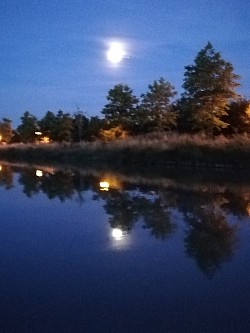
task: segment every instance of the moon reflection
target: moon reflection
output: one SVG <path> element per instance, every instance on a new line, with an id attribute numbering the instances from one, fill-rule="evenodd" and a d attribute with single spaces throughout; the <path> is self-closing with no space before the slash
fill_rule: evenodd
<path id="1" fill-rule="evenodd" d="M 117 240 L 121 240 L 121 239 L 123 235 L 122 230 L 117 228 L 113 228 L 115 229 L 112 229 L 112 237 L 116 239 Z"/>

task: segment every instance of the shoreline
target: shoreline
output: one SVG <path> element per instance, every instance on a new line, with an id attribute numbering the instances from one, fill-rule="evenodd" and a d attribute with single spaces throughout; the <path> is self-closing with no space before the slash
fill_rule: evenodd
<path id="1" fill-rule="evenodd" d="M 36 144 L 13 144 L 0 146 L 0 159 L 12 162 L 63 164 L 68 164 L 79 167 L 107 167 L 110 169 L 130 171 L 161 173 L 166 168 L 175 168 L 197 170 L 242 170 L 247 171 L 250 166 L 250 138 L 243 136 L 239 136 L 229 139 L 223 137 L 218 139 L 204 138 L 197 136 L 179 136 L 155 135 L 155 137 L 137 138 L 107 142 L 100 141 L 96 142 L 72 144 L 68 143 Z"/>

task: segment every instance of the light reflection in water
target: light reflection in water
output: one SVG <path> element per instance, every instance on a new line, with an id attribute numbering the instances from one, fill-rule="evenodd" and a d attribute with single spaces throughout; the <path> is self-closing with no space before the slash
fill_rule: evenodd
<path id="1" fill-rule="evenodd" d="M 250 203 L 248 203 L 246 207 L 246 210 L 249 217 L 250 215 Z"/>
<path id="2" fill-rule="evenodd" d="M 104 209 L 108 219 L 107 223 L 108 229 L 105 237 L 108 242 L 107 246 L 112 250 L 127 250 L 138 245 L 140 238 L 135 236 L 135 225 L 141 223 L 143 228 L 154 237 L 166 242 L 175 232 L 177 224 L 174 220 L 173 213 L 175 209 L 184 216 L 186 226 L 184 243 L 187 254 L 196 261 L 200 269 L 210 277 L 222 264 L 233 256 L 236 240 L 236 230 L 229 221 L 229 213 L 249 219 L 250 209 L 249 199 L 250 195 L 250 182 L 244 189 L 233 186 L 228 190 L 215 185 L 211 188 L 202 184 L 203 191 L 200 191 L 200 183 L 190 189 L 190 184 L 175 187 L 168 182 L 158 189 L 158 182 L 156 187 L 152 185 L 143 186 L 142 191 L 136 182 L 127 184 L 116 176 L 111 174 L 107 174 L 88 179 L 74 171 L 63 171 L 48 167 L 35 167 L 37 168 L 21 169 L 18 181 L 23 188 L 23 192 L 30 198 L 42 192 L 50 199 L 57 198 L 62 202 L 76 198 L 77 202 L 84 203 L 84 192 L 92 190 L 94 200 L 99 199 L 103 200 Z M 0 179 L 0 186 L 9 189 L 13 187 L 13 179 L 11 167 L 3 164 Z M 104 193 L 99 189 L 98 183 L 110 191 Z"/>
<path id="3" fill-rule="evenodd" d="M 129 248 L 131 244 L 131 235 L 125 232 L 118 228 L 112 228 L 111 231 L 111 245 L 113 250 L 124 250 Z"/>
<path id="4" fill-rule="evenodd" d="M 122 184 L 119 178 L 115 175 L 109 173 L 105 173 L 102 177 L 99 184 L 100 188 L 100 190 L 107 191 L 111 189 L 111 188 L 114 189 L 118 190 L 119 189 L 121 190 L 122 188 Z"/>
<path id="5" fill-rule="evenodd" d="M 43 171 L 39 170 L 36 170 L 36 176 L 38 177 L 42 177 L 43 175 Z"/>
<path id="6" fill-rule="evenodd" d="M 109 189 L 109 183 L 106 181 L 101 181 L 100 184 L 100 190 L 104 191 L 108 191 Z"/>
<path id="7" fill-rule="evenodd" d="M 123 235 L 122 230 L 117 228 L 113 228 L 115 229 L 112 229 L 112 237 L 116 239 L 117 240 L 121 240 Z"/>
<path id="8" fill-rule="evenodd" d="M 12 188 L 1 197 L 1 206 L 9 209 L 1 209 L 1 247 L 0 256 L 2 261 L 1 276 L 10 278 L 3 286 L 3 298 L 7 305 L 1 309 L 1 314 L 8 326 L 4 333 L 16 323 L 12 331 L 19 331 L 20 320 L 25 331 L 29 331 L 31 321 L 39 323 L 48 320 L 48 332 L 50 323 L 56 331 L 56 324 L 69 332 L 75 332 L 76 326 L 91 327 L 91 331 L 102 331 L 104 327 L 111 327 L 110 331 L 119 331 L 119 327 L 132 327 L 139 332 L 145 322 L 149 331 L 157 332 L 159 327 L 167 331 L 176 324 L 172 318 L 176 318 L 177 331 L 185 331 L 190 322 L 201 323 L 199 328 L 217 328 L 211 318 L 217 319 L 222 308 L 224 315 L 219 326 L 226 322 L 246 325 L 246 310 L 243 316 L 242 311 L 250 302 L 249 280 L 250 264 L 249 230 L 250 194 L 250 185 L 237 183 L 228 189 L 221 185 L 208 184 L 206 189 L 203 183 L 176 181 L 176 185 L 168 180 L 151 184 L 151 179 L 145 179 L 146 183 L 134 183 L 120 180 L 121 188 L 114 184 L 111 177 L 90 176 L 72 171 L 50 170 L 44 167 L 23 169 L 18 177 L 3 163 L 0 175 L 0 189 Z M 109 192 L 101 192 L 99 184 L 100 180 L 109 182 Z M 64 324 L 61 304 L 65 304 L 68 312 Z M 228 290 L 232 290 L 236 306 L 232 307 Z M 188 309 L 179 315 L 175 309 L 193 308 L 191 315 Z M 102 319 L 99 327 L 92 325 L 97 316 Z M 22 200 L 21 194 L 33 199 L 32 207 L 29 200 Z M 12 177 L 18 192 L 13 194 Z M 19 219 L 20 207 L 15 203 L 22 204 L 22 215 Z M 134 309 L 140 309 L 139 317 Z M 193 281 L 197 282 L 193 291 Z M 211 308 L 215 311 L 212 317 Z M 115 314 L 117 321 L 112 320 Z M 36 216 L 40 217 L 33 223 Z M 204 301 L 209 297 L 209 303 Z M 201 191 L 200 186 L 206 190 Z"/>

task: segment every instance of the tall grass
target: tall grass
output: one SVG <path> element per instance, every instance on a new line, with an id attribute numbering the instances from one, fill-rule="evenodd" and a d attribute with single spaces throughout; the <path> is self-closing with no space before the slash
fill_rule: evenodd
<path id="1" fill-rule="evenodd" d="M 163 168 L 169 165 L 199 167 L 234 168 L 245 168 L 250 167 L 250 138 L 244 135 L 227 138 L 223 136 L 214 137 L 210 137 L 199 135 L 188 135 L 153 133 L 148 135 L 128 138 L 121 140 L 117 140 L 110 142 L 97 141 L 90 143 L 83 142 L 76 144 L 57 144 L 59 143 L 33 145 L 31 144 L 13 144 L 4 146 L 0 146 L 0 158 L 13 161 L 41 162 L 68 163 L 79 165 L 90 165 L 94 163 L 104 164 L 116 168 Z"/>

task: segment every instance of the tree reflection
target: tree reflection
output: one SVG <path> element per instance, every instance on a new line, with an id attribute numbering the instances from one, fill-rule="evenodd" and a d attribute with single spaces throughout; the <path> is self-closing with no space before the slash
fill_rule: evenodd
<path id="1" fill-rule="evenodd" d="M 64 171 L 58 170 L 53 172 L 47 171 L 51 169 L 38 170 L 31 168 L 20 169 L 19 183 L 23 186 L 23 191 L 29 198 L 40 192 L 44 193 L 50 199 L 58 198 L 62 203 L 67 199 L 71 199 L 75 196 L 80 203 L 84 203 L 84 198 L 83 193 L 89 189 L 90 185 L 89 180 L 88 181 L 78 173 L 74 173 L 68 170 Z"/>
<path id="2" fill-rule="evenodd" d="M 111 215 L 109 222 L 112 228 L 119 228 L 124 231 L 130 231 L 135 223 L 141 219 L 143 222 L 143 228 L 151 230 L 151 234 L 157 238 L 164 239 L 169 235 L 174 232 L 176 225 L 171 220 L 171 212 L 161 201 L 155 194 L 154 198 L 150 197 L 147 197 L 145 191 L 143 196 L 139 195 L 133 195 L 133 192 L 125 191 L 117 191 L 113 190 L 105 194 L 106 198 L 106 202 L 104 206 L 107 214 Z"/>
<path id="3" fill-rule="evenodd" d="M 31 197 L 36 194 L 40 191 L 40 178 L 37 177 L 34 169 L 24 168 L 20 173 L 19 182 L 22 186 L 23 184 L 23 193 L 25 193 L 28 197 L 32 198 Z"/>
<path id="4" fill-rule="evenodd" d="M 50 199 L 58 198 L 62 203 L 66 200 L 75 200 L 84 205 L 85 192 L 91 190 L 93 200 L 101 199 L 110 224 L 111 228 L 127 233 L 131 232 L 136 223 L 141 224 L 144 229 L 149 231 L 155 238 L 165 240 L 175 232 L 177 223 L 172 215 L 175 210 L 185 220 L 186 232 L 184 240 L 186 254 L 194 260 L 201 271 L 203 271 L 210 279 L 221 266 L 232 258 L 235 248 L 237 227 L 243 218 L 247 221 L 250 215 L 250 187 L 244 184 L 230 187 L 213 186 L 203 184 L 182 184 L 171 182 L 171 186 L 157 183 L 157 187 L 154 183 L 149 182 L 142 185 L 134 177 L 130 182 L 123 181 L 115 175 L 84 172 L 79 170 L 43 168 L 38 172 L 33 168 L 13 168 L 5 164 L 0 170 L 0 185 L 10 189 L 13 185 L 13 170 L 19 172 L 19 182 L 27 196 L 31 197 L 39 193 L 43 193 Z M 109 186 L 105 192 L 100 189 L 100 182 L 106 178 L 109 182 Z M 233 216 L 236 223 L 232 224 L 229 219 Z"/>
<path id="5" fill-rule="evenodd" d="M 11 167 L 6 165 L 2 166 L 0 164 L 0 186 L 5 187 L 5 189 L 11 189 L 13 186 L 13 171 Z"/>
<path id="6" fill-rule="evenodd" d="M 40 188 L 48 197 L 50 199 L 58 198 L 59 200 L 63 202 L 67 199 L 70 199 L 75 193 L 74 182 L 73 184 L 72 174 L 69 172 L 65 172 L 59 171 L 54 174 L 50 175 L 52 174 L 47 175 L 41 179 L 41 183 Z"/>
<path id="7" fill-rule="evenodd" d="M 144 226 L 145 229 L 151 229 L 151 234 L 157 238 L 164 240 L 171 234 L 176 230 L 176 224 L 172 222 L 171 214 L 171 210 L 163 204 L 159 197 L 152 201 L 148 200 L 144 198 L 139 201 L 140 207 L 140 211 L 145 223 Z"/>
<path id="8" fill-rule="evenodd" d="M 110 214 L 109 222 L 112 228 L 118 228 L 122 230 L 127 232 L 131 230 L 134 224 L 138 219 L 138 213 L 135 208 L 133 200 L 127 191 L 122 192 L 115 190 L 109 192 L 106 198 L 106 202 L 104 208 L 109 216 Z"/>
<path id="9" fill-rule="evenodd" d="M 212 278 L 217 270 L 221 267 L 222 263 L 226 262 L 232 258 L 236 239 L 235 230 L 236 232 L 236 226 L 231 226 L 227 220 L 225 211 L 221 207 L 225 201 L 221 198 L 215 197 L 214 201 L 211 201 L 200 206 L 196 206 L 196 208 L 186 213 L 185 218 L 188 226 L 187 235 L 184 241 L 185 242 L 186 252 L 190 257 L 194 258 L 199 268 L 210 278 Z"/>
<path id="10" fill-rule="evenodd" d="M 229 214 L 233 214 L 233 215 L 237 216 L 238 219 L 241 219 L 246 218 L 250 216 L 250 191 L 243 188 L 239 191 L 235 192 L 227 191 L 225 193 L 225 198 L 227 199 L 227 203 L 225 206 Z"/>

